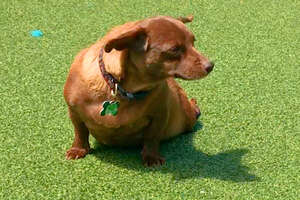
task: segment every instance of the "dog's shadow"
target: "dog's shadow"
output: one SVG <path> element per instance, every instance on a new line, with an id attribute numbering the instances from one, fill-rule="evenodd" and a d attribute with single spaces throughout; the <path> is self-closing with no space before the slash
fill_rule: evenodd
<path id="1" fill-rule="evenodd" d="M 99 144 L 100 143 L 95 142 L 94 149 L 91 154 L 102 161 L 111 163 L 111 164 L 134 170 L 138 170 L 146 173 L 154 170 L 160 173 L 169 173 L 173 174 L 173 179 L 178 180 L 192 178 L 211 178 L 236 182 L 243 182 L 258 181 L 259 178 L 249 173 L 249 168 L 241 164 L 242 156 L 249 151 L 246 149 L 236 149 L 218 153 L 214 155 L 209 155 L 194 148 L 193 143 L 193 133 L 189 133 L 187 134 L 183 134 L 169 141 L 162 143 L 161 148 L 161 152 L 166 158 L 166 164 L 161 167 L 149 168 L 144 167 L 141 163 L 141 148 L 127 148 L 111 147 Z M 199 121 L 194 128 L 194 132 L 198 130 L 202 129 L 202 125 Z"/>

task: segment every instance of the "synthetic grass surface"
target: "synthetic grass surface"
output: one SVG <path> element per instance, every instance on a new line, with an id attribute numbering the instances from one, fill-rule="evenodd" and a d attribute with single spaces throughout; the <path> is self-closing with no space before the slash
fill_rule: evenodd
<path id="1" fill-rule="evenodd" d="M 40 0 L 20 1 L 1 0 L 0 5 L 0 133 L 0 199 L 299 199 L 300 171 L 300 115 L 300 68 L 300 0 L 277 0 L 177 1 L 132 1 L 95 1 L 82 0 L 72 1 L 54 0 L 44 1 Z M 215 70 L 205 79 L 198 81 L 179 81 L 191 98 L 195 97 L 200 104 L 202 115 L 194 133 L 180 136 L 162 145 L 162 153 L 166 158 L 166 165 L 156 169 L 145 168 L 141 165 L 140 148 L 130 149 L 111 148 L 97 144 L 91 138 L 91 144 L 95 152 L 83 159 L 75 161 L 66 161 L 64 156 L 73 139 L 73 128 L 67 114 L 67 108 L 62 95 L 62 90 L 71 62 L 78 51 L 92 43 L 105 34 L 108 29 L 124 22 L 157 15 L 179 16 L 193 14 L 195 18 L 189 26 L 197 37 L 196 48 L 216 62 Z M 43 38 L 32 38 L 29 32 L 35 29 L 41 29 L 44 33 Z"/>

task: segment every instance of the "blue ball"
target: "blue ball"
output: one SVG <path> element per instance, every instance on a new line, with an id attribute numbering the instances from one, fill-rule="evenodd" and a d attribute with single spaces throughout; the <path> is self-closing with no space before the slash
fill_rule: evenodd
<path id="1" fill-rule="evenodd" d="M 38 30 L 33 30 L 32 32 L 31 30 L 31 35 L 34 37 L 39 37 L 43 36 L 43 35 L 42 31 Z"/>

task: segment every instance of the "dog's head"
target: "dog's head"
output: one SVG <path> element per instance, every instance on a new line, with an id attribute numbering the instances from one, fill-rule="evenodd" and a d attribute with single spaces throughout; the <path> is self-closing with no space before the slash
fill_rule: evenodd
<path id="1" fill-rule="evenodd" d="M 105 46 L 105 51 L 109 53 L 112 49 L 121 50 L 128 49 L 130 58 L 139 71 L 140 70 L 154 78 L 162 79 L 169 77 L 176 77 L 189 80 L 202 78 L 212 71 L 214 64 L 208 60 L 208 59 L 195 49 L 194 45 L 195 37 L 187 28 L 184 23 L 191 22 L 194 17 L 181 17 L 177 19 L 163 16 L 149 18 L 132 24 L 118 33 L 108 40 Z"/>

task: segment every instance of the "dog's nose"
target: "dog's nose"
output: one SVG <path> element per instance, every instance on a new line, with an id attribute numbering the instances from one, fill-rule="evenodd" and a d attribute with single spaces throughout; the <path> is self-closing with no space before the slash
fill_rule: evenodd
<path id="1" fill-rule="evenodd" d="M 214 66 L 214 62 L 207 62 L 205 66 L 205 69 L 207 73 L 209 73 L 213 70 Z"/>

